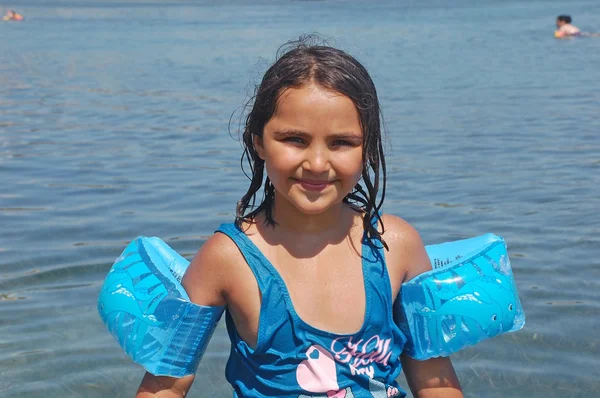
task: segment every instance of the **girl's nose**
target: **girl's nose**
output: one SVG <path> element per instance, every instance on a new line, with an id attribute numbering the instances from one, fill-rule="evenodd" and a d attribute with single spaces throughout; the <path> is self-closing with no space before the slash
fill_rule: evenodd
<path id="1" fill-rule="evenodd" d="M 303 168 L 306 170 L 316 174 L 328 171 L 330 168 L 329 154 L 327 149 L 317 147 L 307 149 L 305 159 L 303 163 Z"/>

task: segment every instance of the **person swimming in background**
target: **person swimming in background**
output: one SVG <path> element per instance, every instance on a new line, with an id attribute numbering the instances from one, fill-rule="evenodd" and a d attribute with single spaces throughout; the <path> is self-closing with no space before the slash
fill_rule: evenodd
<path id="1" fill-rule="evenodd" d="M 21 21 L 25 18 L 22 15 L 17 13 L 13 10 L 9 10 L 3 18 L 3 20 L 8 21 Z"/>
<path id="2" fill-rule="evenodd" d="M 575 26 L 571 24 L 572 20 L 571 16 L 567 15 L 559 15 L 556 20 L 556 25 L 557 29 L 554 34 L 555 38 L 565 38 L 578 36 L 582 35 L 580 29 Z"/>
<path id="3" fill-rule="evenodd" d="M 226 306 L 226 326 L 232 346 L 225 372 L 237 398 L 354 398 L 398 398 L 407 396 L 396 380 L 402 370 L 414 397 L 443 398 L 463 398 L 461 388 L 450 358 L 441 357 L 420 361 L 412 359 L 404 352 L 406 337 L 393 319 L 393 303 L 398 300 L 401 284 L 433 268 L 419 235 L 410 224 L 397 216 L 380 212 L 385 195 L 386 174 L 379 100 L 373 81 L 362 64 L 345 52 L 326 45 L 315 44 L 312 37 L 303 37 L 279 50 L 276 62 L 267 70 L 251 101 L 242 134 L 244 164 L 249 164 L 249 187 L 237 205 L 235 221 L 221 225 L 199 250 L 182 279 L 182 284 L 192 302 L 205 306 Z M 136 398 L 184 398 L 194 381 L 194 374 L 176 378 L 146 373 L 137 392 Z"/>

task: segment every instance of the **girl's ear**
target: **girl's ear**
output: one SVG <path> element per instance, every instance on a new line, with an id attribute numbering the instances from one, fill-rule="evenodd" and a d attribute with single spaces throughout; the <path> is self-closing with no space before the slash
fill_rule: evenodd
<path id="1" fill-rule="evenodd" d="M 264 160 L 264 154 L 263 139 L 257 135 L 254 135 L 253 140 L 253 145 L 260 159 Z"/>

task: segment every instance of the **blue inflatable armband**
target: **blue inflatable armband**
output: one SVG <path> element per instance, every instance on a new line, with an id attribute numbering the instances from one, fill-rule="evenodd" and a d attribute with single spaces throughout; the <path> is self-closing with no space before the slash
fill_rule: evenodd
<path id="1" fill-rule="evenodd" d="M 125 351 L 135 362 L 141 364 L 149 372 L 155 375 L 180 377 L 194 373 L 225 307 L 199 306 L 191 302 L 181 283 L 183 275 L 189 264 L 187 260 L 175 252 L 159 238 L 138 237 L 129 244 L 119 258 L 115 261 L 104 282 L 98 301 L 98 310 L 102 319 L 109 331 Z"/>
<path id="2" fill-rule="evenodd" d="M 405 351 L 413 358 L 419 360 L 448 355 L 461 349 L 502 333 L 516 331 L 524 326 L 525 316 L 519 299 L 504 240 L 492 234 L 486 234 L 479 237 L 425 247 L 432 263 L 433 270 L 422 274 L 401 285 L 401 305 L 395 307 L 395 315 L 400 327 L 408 339 Z"/>

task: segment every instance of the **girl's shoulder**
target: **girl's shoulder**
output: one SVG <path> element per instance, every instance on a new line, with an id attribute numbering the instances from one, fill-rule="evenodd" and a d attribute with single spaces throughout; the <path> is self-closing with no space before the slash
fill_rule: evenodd
<path id="1" fill-rule="evenodd" d="M 385 213 L 380 216 L 383 224 L 383 233 L 382 237 L 388 245 L 390 250 L 404 251 L 408 250 L 410 251 L 418 249 L 423 245 L 418 231 L 409 223 L 403 219 L 395 215 Z M 379 225 L 379 229 L 381 232 L 381 225 Z"/>
<path id="2" fill-rule="evenodd" d="M 249 271 L 245 265 L 244 257 L 237 246 L 227 235 L 220 233 L 215 233 L 205 242 L 191 262 L 182 281 L 183 285 L 193 302 L 204 305 L 224 305 L 226 301 L 226 294 L 239 275 L 244 275 Z"/>
<path id="3" fill-rule="evenodd" d="M 389 249 L 386 253 L 386 263 L 391 276 L 395 276 L 404 281 L 410 280 L 415 276 L 431 269 L 431 263 L 425 249 L 424 245 L 418 232 L 410 223 L 397 216 L 389 214 L 383 214 L 381 218 L 382 219 L 384 231 L 382 237 Z"/>

